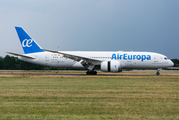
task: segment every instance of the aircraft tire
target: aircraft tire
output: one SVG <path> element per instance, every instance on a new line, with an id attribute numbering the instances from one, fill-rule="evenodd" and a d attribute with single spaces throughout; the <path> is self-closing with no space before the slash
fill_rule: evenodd
<path id="1" fill-rule="evenodd" d="M 87 70 L 86 75 L 97 75 L 97 72 L 95 71 L 88 71 Z"/>
<path id="2" fill-rule="evenodd" d="M 156 75 L 160 75 L 160 72 L 157 72 Z"/>

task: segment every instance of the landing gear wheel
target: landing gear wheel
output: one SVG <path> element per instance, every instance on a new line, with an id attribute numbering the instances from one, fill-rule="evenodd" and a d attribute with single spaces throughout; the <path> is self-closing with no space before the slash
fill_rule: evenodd
<path id="1" fill-rule="evenodd" d="M 163 70 L 160 68 L 158 68 L 156 75 L 160 75 L 160 72 L 159 71 Z"/>
<path id="2" fill-rule="evenodd" d="M 87 71 L 86 74 L 89 75 L 97 75 L 97 72 L 95 71 Z"/>
<path id="3" fill-rule="evenodd" d="M 156 75 L 160 75 L 160 72 L 157 72 Z"/>

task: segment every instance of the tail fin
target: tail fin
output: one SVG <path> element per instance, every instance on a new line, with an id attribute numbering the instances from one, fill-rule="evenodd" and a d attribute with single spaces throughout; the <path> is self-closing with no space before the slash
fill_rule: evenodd
<path id="1" fill-rule="evenodd" d="M 40 52 L 44 52 L 45 51 L 41 50 L 41 47 L 37 44 L 35 40 L 34 40 L 20 27 L 15 27 L 16 30 L 20 40 L 22 48 L 23 48 L 25 54 L 32 53 Z"/>

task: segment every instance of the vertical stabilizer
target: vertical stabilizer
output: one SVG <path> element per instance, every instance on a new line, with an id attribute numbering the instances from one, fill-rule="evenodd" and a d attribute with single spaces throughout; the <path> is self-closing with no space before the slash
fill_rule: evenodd
<path id="1" fill-rule="evenodd" d="M 41 47 L 37 44 L 35 40 L 34 40 L 20 27 L 15 27 L 16 30 L 20 40 L 20 42 L 25 54 L 34 53 L 39 52 L 43 52 L 45 51 L 41 50 Z"/>

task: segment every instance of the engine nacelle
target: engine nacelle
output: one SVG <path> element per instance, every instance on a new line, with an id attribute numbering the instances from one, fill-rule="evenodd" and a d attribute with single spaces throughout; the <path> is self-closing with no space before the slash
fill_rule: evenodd
<path id="1" fill-rule="evenodd" d="M 106 72 L 122 72 L 122 67 L 121 62 L 116 60 L 111 60 L 113 61 L 105 61 L 101 62 L 101 66 L 99 67 L 101 67 L 101 71 Z"/>

